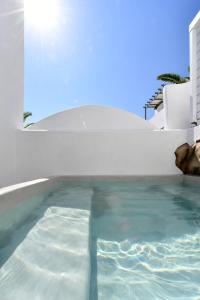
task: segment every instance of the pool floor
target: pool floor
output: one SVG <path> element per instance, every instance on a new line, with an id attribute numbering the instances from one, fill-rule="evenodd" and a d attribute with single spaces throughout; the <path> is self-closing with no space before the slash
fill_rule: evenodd
<path id="1" fill-rule="evenodd" d="M 48 193 L 28 217 L 23 219 L 15 228 L 10 227 L 8 231 L 0 241 L 0 300 L 74 300 L 78 299 L 101 300 L 200 300 L 200 185 L 195 182 L 170 177 L 165 179 L 149 178 L 130 180 L 80 180 L 66 181 L 59 189 Z"/>

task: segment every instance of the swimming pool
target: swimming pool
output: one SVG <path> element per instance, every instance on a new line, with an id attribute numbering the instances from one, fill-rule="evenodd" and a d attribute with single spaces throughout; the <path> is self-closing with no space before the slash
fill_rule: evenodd
<path id="1" fill-rule="evenodd" d="M 30 199 L 3 213 L 0 218 L 0 299 L 5 300 L 60 300 L 73 299 L 106 300 L 131 299 L 146 300 L 163 299 L 200 300 L 200 187 L 199 180 L 193 180 L 187 177 L 177 176 L 164 178 L 98 179 L 79 180 L 81 179 L 65 180 L 52 190 Z"/>

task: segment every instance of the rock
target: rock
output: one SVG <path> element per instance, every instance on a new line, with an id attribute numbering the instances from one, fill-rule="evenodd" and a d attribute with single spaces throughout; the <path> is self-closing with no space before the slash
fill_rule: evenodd
<path id="1" fill-rule="evenodd" d="M 176 166 L 185 174 L 187 174 L 200 175 L 200 140 L 197 140 L 195 144 L 191 146 L 187 143 L 184 144 L 178 147 L 175 152 L 176 160 Z"/>
<path id="2" fill-rule="evenodd" d="M 192 145 L 195 146 L 195 154 L 199 162 L 200 162 L 200 140 L 198 140 L 197 139 L 196 144 Z"/>

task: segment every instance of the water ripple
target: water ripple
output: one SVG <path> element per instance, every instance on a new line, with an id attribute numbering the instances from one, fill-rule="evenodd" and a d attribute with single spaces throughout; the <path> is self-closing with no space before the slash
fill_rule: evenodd
<path id="1" fill-rule="evenodd" d="M 200 237 L 200 232 L 193 235 L 185 235 L 179 238 L 166 239 L 161 242 L 143 242 L 133 243 L 129 240 L 125 240 L 120 242 L 98 239 L 97 244 L 98 279 L 99 291 L 99 299 L 135 299 L 142 300 L 149 299 L 154 300 L 158 299 L 173 300 L 177 299 L 182 300 L 200 300 L 200 251 L 199 247 Z"/>

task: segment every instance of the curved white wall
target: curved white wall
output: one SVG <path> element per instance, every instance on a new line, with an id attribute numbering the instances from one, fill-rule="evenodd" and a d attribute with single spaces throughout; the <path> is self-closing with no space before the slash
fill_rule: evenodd
<path id="1" fill-rule="evenodd" d="M 190 99 L 191 95 L 191 85 L 189 81 L 188 83 L 180 84 L 166 85 L 163 90 L 163 98 L 164 104 L 165 118 L 164 116 L 165 122 L 165 129 L 187 129 L 191 127 L 192 116 L 191 111 L 192 111 L 191 107 L 191 103 Z"/>
<path id="2" fill-rule="evenodd" d="M 42 120 L 30 127 L 30 130 L 71 131 L 82 130 L 91 130 L 120 129 L 153 129 L 154 126 L 148 122 L 134 114 L 119 109 L 106 106 L 90 105 L 80 107 L 76 108 L 67 110 L 53 115 L 47 118 Z"/>

